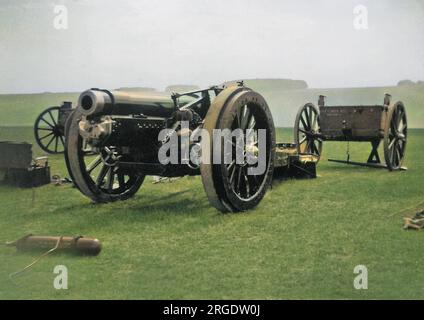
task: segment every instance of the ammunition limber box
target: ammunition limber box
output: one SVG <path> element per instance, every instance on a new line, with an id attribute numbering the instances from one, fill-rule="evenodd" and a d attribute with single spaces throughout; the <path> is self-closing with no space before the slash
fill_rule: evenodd
<path id="1" fill-rule="evenodd" d="M 32 144 L 22 142 L 0 141 L 0 167 L 2 183 L 23 188 L 36 187 L 50 183 L 50 169 L 47 157 L 42 157 L 33 159 L 32 150 Z"/>

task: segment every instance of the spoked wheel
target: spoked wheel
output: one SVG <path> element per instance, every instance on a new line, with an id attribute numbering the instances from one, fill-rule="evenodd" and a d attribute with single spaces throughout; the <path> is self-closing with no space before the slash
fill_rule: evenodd
<path id="1" fill-rule="evenodd" d="M 402 102 L 397 102 L 397 103 L 389 107 L 387 120 L 385 129 L 384 140 L 384 154 L 387 167 L 390 171 L 395 170 L 401 169 L 403 160 L 405 155 L 407 139 L 407 122 L 406 111 L 404 106 Z"/>
<path id="2" fill-rule="evenodd" d="M 297 145 L 298 153 L 301 154 L 306 154 L 315 156 L 319 160 L 322 150 L 322 145 L 323 141 L 320 136 L 321 130 L 320 128 L 319 111 L 316 106 L 311 103 L 308 103 L 301 107 L 298 112 L 296 116 L 295 124 L 294 133 L 295 144 Z"/>
<path id="3" fill-rule="evenodd" d="M 50 107 L 42 112 L 37 118 L 35 122 L 34 129 L 34 133 L 36 141 L 42 150 L 50 154 L 58 154 L 64 152 L 64 128 L 60 125 L 58 120 L 60 107 Z"/>
<path id="4" fill-rule="evenodd" d="M 105 146 L 94 149 L 88 146 L 79 134 L 78 126 L 81 116 L 75 111 L 67 124 L 67 132 L 65 157 L 69 173 L 78 189 L 84 194 L 95 202 L 107 202 L 127 199 L 134 195 L 139 189 L 144 180 L 144 176 L 130 168 L 124 168 L 119 166 L 119 161 L 131 161 L 130 155 L 121 155 L 115 146 Z"/>
<path id="5" fill-rule="evenodd" d="M 263 97 L 247 88 L 238 86 L 228 88 L 220 93 L 211 106 L 205 119 L 204 129 L 208 131 L 212 141 L 209 149 L 201 152 L 206 152 L 209 163 L 201 163 L 200 169 L 202 177 L 202 181 L 210 203 L 222 212 L 235 212 L 248 210 L 255 207 L 263 198 L 272 180 L 274 164 L 275 142 L 275 132 L 273 120 L 269 109 Z M 243 133 L 242 135 L 230 134 L 230 138 L 226 139 L 221 137 L 221 143 L 218 144 L 213 132 L 219 128 L 220 132 Z M 264 134 L 264 140 L 257 142 L 261 134 Z M 217 164 L 216 158 L 222 159 Z M 217 158 L 216 153 L 221 153 Z"/>

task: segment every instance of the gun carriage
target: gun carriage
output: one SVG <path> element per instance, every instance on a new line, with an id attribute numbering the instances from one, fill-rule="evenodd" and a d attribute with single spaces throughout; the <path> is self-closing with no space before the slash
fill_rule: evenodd
<path id="1" fill-rule="evenodd" d="M 405 107 L 402 102 L 391 103 L 391 96 L 386 93 L 383 105 L 339 106 L 325 106 L 325 96 L 319 96 L 318 107 L 311 103 L 307 103 L 299 109 L 296 118 L 294 131 L 295 141 L 299 154 L 312 154 L 319 158 L 322 152 L 323 141 L 371 142 L 371 152 L 366 163 L 356 162 L 350 160 L 349 152 L 347 161 L 331 159 L 328 161 L 339 162 L 348 164 L 390 169 L 390 171 L 405 169 L 402 165 L 405 154 L 407 139 L 407 120 Z M 378 149 L 383 141 L 385 165 L 381 160 Z"/>
<path id="2" fill-rule="evenodd" d="M 274 123 L 268 105 L 261 95 L 240 84 L 228 87 L 220 87 L 214 86 L 207 89 L 169 95 L 156 93 L 113 91 L 93 89 L 84 92 L 79 96 L 78 106 L 66 122 L 65 157 L 68 170 L 77 188 L 86 196 L 96 202 L 105 202 L 127 199 L 136 193 L 147 175 L 157 175 L 167 177 L 190 175 L 200 175 L 209 201 L 214 207 L 223 212 L 242 211 L 255 207 L 262 199 L 273 178 L 274 167 L 301 171 L 312 177 L 316 174 L 314 164 L 316 157 L 309 155 L 298 156 L 295 145 L 276 144 Z M 205 161 L 194 163 L 190 161 L 175 163 L 162 163 L 159 159 L 160 148 L 169 141 L 170 135 L 159 138 L 163 129 L 169 129 L 176 134 L 180 144 L 185 129 L 193 135 L 202 128 L 212 138 L 216 129 L 241 130 L 244 134 L 249 130 L 255 138 L 260 130 L 265 133 L 265 143 L 261 145 L 254 139 L 242 145 L 242 159 L 236 161 L 237 141 L 232 140 L 229 149 L 225 149 L 225 143 L 219 144 L 215 138 L 211 139 L 211 143 L 205 145 L 190 141 L 189 152 L 198 152 Z M 259 174 L 249 175 L 248 171 L 252 166 L 247 160 L 247 153 L 256 157 L 262 156 L 264 170 Z M 223 157 L 226 150 L 231 154 L 233 161 L 215 163 L 214 156 Z M 183 122 L 189 123 L 187 127 L 182 126 Z M 280 170 L 287 174 L 289 170 Z"/>

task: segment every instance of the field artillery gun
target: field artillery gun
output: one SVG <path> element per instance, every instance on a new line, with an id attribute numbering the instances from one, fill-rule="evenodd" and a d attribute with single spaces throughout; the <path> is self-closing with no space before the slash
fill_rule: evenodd
<path id="1" fill-rule="evenodd" d="M 47 153 L 52 154 L 59 154 L 64 153 L 64 149 L 65 141 L 64 143 L 65 134 L 64 130 L 66 121 L 73 110 L 71 102 L 63 102 L 61 106 L 55 106 L 45 109 L 36 119 L 34 126 L 34 134 L 36 142 L 41 149 Z"/>
<path id="2" fill-rule="evenodd" d="M 113 91 L 95 89 L 87 90 L 80 95 L 77 107 L 66 122 L 65 157 L 69 173 L 76 187 L 86 196 L 96 202 L 105 202 L 127 199 L 136 193 L 147 175 L 170 177 L 190 175 L 200 175 L 209 201 L 214 207 L 223 212 L 235 212 L 251 209 L 260 202 L 272 181 L 275 167 L 280 169 L 275 171 L 285 176 L 297 171 L 305 176 L 314 177 L 317 157 L 309 155 L 298 155 L 296 145 L 276 144 L 273 119 L 267 104 L 260 94 L 239 83 L 228 87 L 211 87 L 206 89 L 168 95 L 156 93 Z M 163 149 L 171 141 L 176 141 L 180 151 L 177 162 L 162 160 L 172 154 L 172 150 Z M 215 136 L 216 132 L 239 132 L 241 135 L 220 136 Z M 186 158 L 182 155 L 197 155 L 201 161 L 192 161 L 192 157 Z M 201 139 L 185 139 L 187 134 Z"/>
<path id="3" fill-rule="evenodd" d="M 390 170 L 406 170 L 402 165 L 405 155 L 407 139 L 407 121 L 405 105 L 401 102 L 391 103 L 391 95 L 385 94 L 383 105 L 339 106 L 325 106 L 325 96 L 319 96 L 318 107 L 311 103 L 307 103 L 299 109 L 296 118 L 294 131 L 295 141 L 299 154 L 312 154 L 319 158 L 321 154 L 323 141 L 371 142 L 371 152 L 366 163 L 350 161 L 349 151 L 346 160 L 329 159 L 328 161 L 379 168 L 386 168 Z M 385 165 L 382 162 L 378 150 L 383 141 Z"/>

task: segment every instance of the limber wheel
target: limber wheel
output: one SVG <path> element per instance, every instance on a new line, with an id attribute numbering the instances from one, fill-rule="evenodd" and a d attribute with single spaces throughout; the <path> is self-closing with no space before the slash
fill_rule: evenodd
<path id="1" fill-rule="evenodd" d="M 295 124 L 294 133 L 295 144 L 297 145 L 298 153 L 303 154 L 313 155 L 319 159 L 321 155 L 322 149 L 322 145 L 323 141 L 320 136 L 321 130 L 320 128 L 319 111 L 316 106 L 311 103 L 308 103 L 300 108 L 296 116 Z"/>
<path id="2" fill-rule="evenodd" d="M 211 142 L 208 150 L 202 149 L 202 158 L 205 151 L 209 163 L 201 163 L 200 170 L 204 187 L 209 200 L 214 207 L 223 212 L 235 212 L 248 210 L 253 208 L 262 200 L 272 179 L 274 165 L 275 143 L 275 130 L 272 116 L 264 98 L 257 93 L 247 88 L 239 86 L 233 86 L 222 91 L 213 102 L 205 119 L 204 129 L 208 131 Z M 243 133 L 244 144 L 237 141 L 241 136 L 234 135 L 228 140 L 222 138 L 220 143 L 213 138 L 215 129 L 226 130 L 233 133 L 237 130 Z M 255 154 L 260 162 L 262 152 L 264 156 L 264 163 L 259 164 L 247 159 L 248 155 Z M 260 129 L 264 129 L 265 139 L 264 143 L 258 143 L 257 135 Z M 260 166 L 264 169 L 255 175 L 248 169 Z M 220 163 L 214 163 L 214 155 L 219 152 Z M 230 142 L 229 147 L 224 146 Z M 253 139 L 245 138 L 249 136 Z M 237 151 L 239 156 L 237 161 Z"/>
<path id="3" fill-rule="evenodd" d="M 64 128 L 59 124 L 58 120 L 60 107 L 50 107 L 42 112 L 37 118 L 34 125 L 34 133 L 36 141 L 42 150 L 50 154 L 58 154 L 64 152 Z"/>
<path id="4" fill-rule="evenodd" d="M 390 171 L 395 170 L 401 169 L 402 163 L 405 155 L 407 139 L 407 122 L 406 111 L 404 106 L 402 102 L 398 102 L 393 105 L 389 107 L 385 130 L 384 135 L 384 154 L 387 167 Z"/>
<path id="5" fill-rule="evenodd" d="M 94 149 L 88 146 L 79 134 L 78 124 L 81 119 L 81 115 L 77 112 L 73 112 L 67 122 L 65 158 L 69 173 L 72 178 L 75 185 L 83 194 L 90 198 L 95 202 L 107 202 L 127 199 L 134 195 L 139 189 L 144 180 L 145 176 L 130 168 L 121 168 L 118 160 L 125 161 L 131 161 L 130 156 L 126 155 L 121 155 L 115 146 L 105 146 Z"/>

